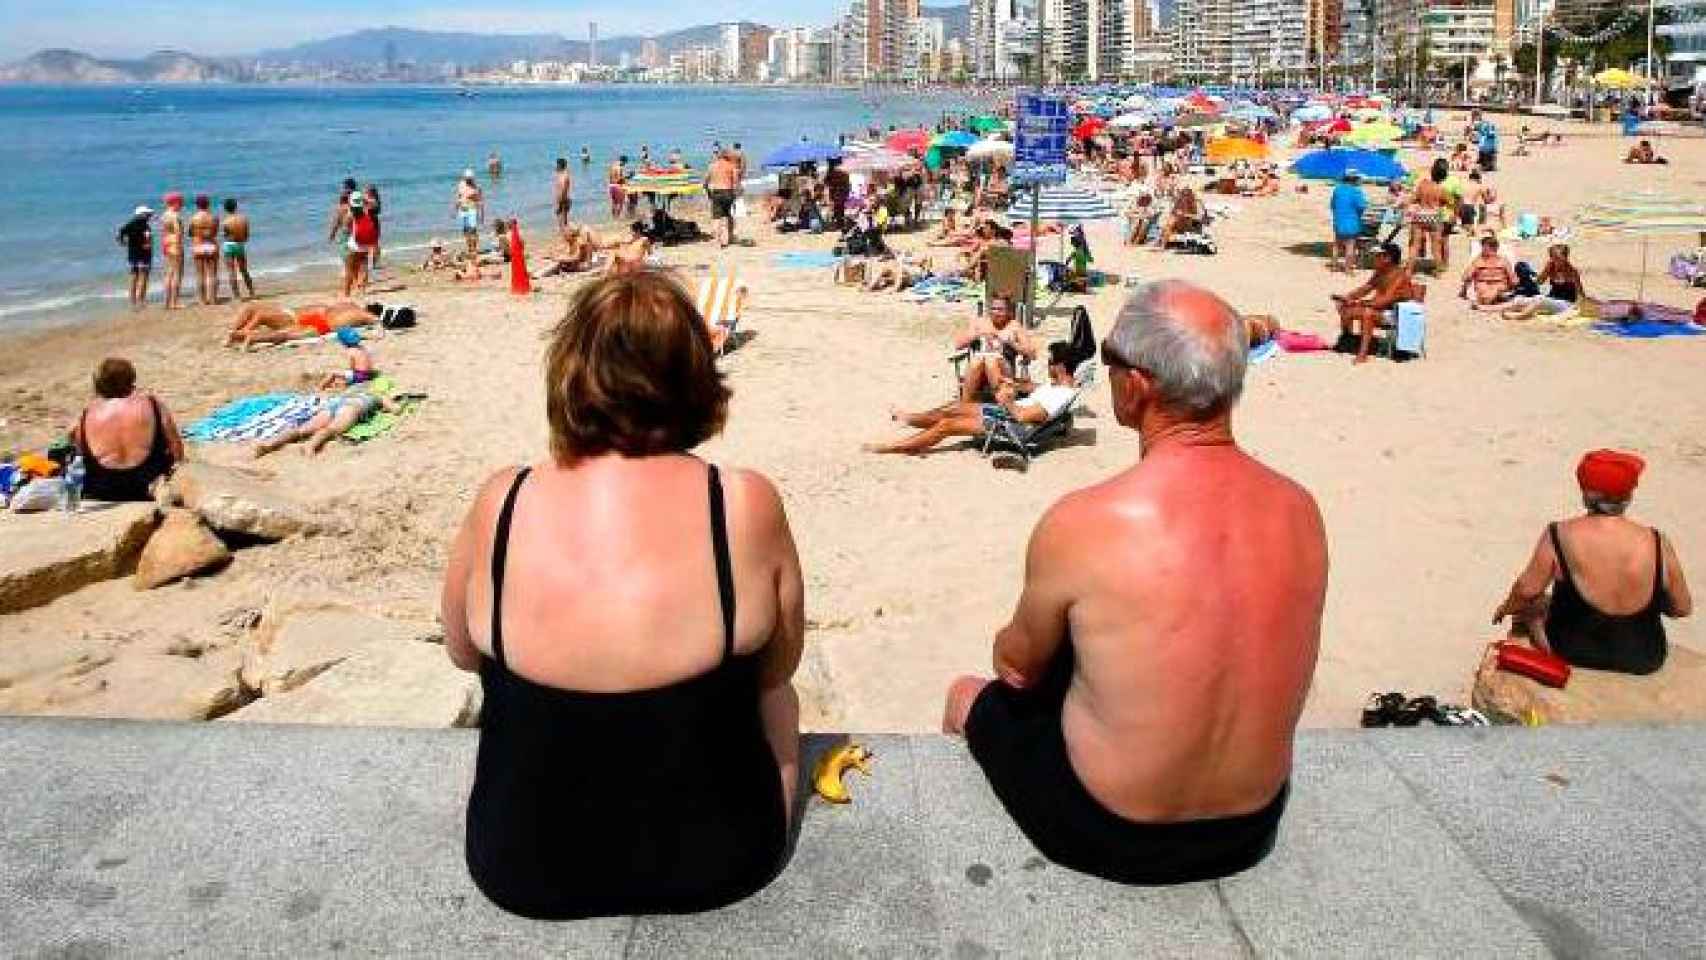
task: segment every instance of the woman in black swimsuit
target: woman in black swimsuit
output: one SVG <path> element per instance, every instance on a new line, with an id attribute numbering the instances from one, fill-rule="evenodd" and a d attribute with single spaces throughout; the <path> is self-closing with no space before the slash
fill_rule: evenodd
<path id="1" fill-rule="evenodd" d="M 93 383 L 99 399 L 84 410 L 71 434 L 86 471 L 82 496 L 89 501 L 145 502 L 153 499 L 150 489 L 155 480 L 170 473 L 176 463 L 183 459 L 183 443 L 171 414 L 152 395 L 135 396 L 135 370 L 128 360 L 109 357 L 98 366 Z M 148 417 L 149 431 L 147 445 L 141 443 L 140 416 Z M 122 467 L 108 464 L 127 460 L 136 461 Z M 92 431 L 90 413 L 96 414 Z"/>
<path id="2" fill-rule="evenodd" d="M 741 899 L 766 885 L 782 865 L 798 761 L 798 704 L 790 681 L 800 659 L 804 628 L 802 577 L 781 501 L 771 483 L 753 472 L 709 466 L 686 452 L 721 430 L 728 398 L 705 327 L 684 291 L 658 273 L 607 277 L 580 289 L 547 349 L 547 408 L 553 456 L 532 466 L 500 472 L 480 492 L 452 550 L 442 597 L 446 644 L 453 663 L 480 674 L 484 695 L 481 739 L 466 823 L 466 859 L 473 881 L 496 905 L 521 915 L 554 919 L 711 909 Z"/>
<path id="3" fill-rule="evenodd" d="M 1692 612 L 1692 600 L 1676 553 L 1660 532 L 1623 518 L 1645 462 L 1631 454 L 1601 449 L 1585 455 L 1576 472 L 1588 515 L 1548 526 L 1529 563 L 1494 616 L 1495 625 L 1508 616 L 1513 619 L 1513 633 L 1525 633 L 1540 649 L 1547 649 L 1578 667 L 1635 674 L 1651 674 L 1663 666 L 1669 649 L 1661 616 L 1686 617 Z"/>

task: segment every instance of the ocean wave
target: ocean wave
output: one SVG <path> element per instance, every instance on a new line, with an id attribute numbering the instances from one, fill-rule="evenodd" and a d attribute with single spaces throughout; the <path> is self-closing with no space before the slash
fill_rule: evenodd
<path id="1" fill-rule="evenodd" d="M 0 304 L 0 319 L 15 316 L 37 313 L 50 313 L 71 308 L 90 301 L 122 299 L 127 295 L 123 292 L 88 293 L 68 294 L 9 304 Z"/>

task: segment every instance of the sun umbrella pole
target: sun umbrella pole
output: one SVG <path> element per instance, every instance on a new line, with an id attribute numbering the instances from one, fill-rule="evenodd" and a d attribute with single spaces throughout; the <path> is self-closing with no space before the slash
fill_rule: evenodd
<path id="1" fill-rule="evenodd" d="M 1038 247 L 1039 243 L 1039 214 L 1041 183 L 1032 185 L 1030 220 L 1030 265 L 1026 293 L 1026 305 L 1025 322 L 1035 327 L 1040 325 L 1035 313 Z M 1036 88 L 1039 99 L 1044 92 L 1044 5 L 1042 0 L 1035 1 L 1037 37 L 1036 56 Z"/>

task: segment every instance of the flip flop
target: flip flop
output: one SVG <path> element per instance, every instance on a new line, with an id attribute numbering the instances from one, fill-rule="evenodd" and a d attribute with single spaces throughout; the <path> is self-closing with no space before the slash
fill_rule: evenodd
<path id="1" fill-rule="evenodd" d="M 1398 712 L 1406 702 L 1403 693 L 1391 692 L 1382 694 L 1378 693 L 1371 694 L 1362 714 L 1361 726 L 1365 728 L 1378 728 L 1394 725 Z"/>

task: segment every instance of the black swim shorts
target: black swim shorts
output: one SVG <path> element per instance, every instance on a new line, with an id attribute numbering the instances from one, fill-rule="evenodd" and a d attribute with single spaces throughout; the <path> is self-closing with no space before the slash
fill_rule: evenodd
<path id="1" fill-rule="evenodd" d="M 987 685 L 972 707 L 966 725 L 967 745 L 1008 813 L 1040 852 L 1060 865 L 1115 882 L 1138 885 L 1166 885 L 1214 879 L 1241 872 L 1257 864 L 1271 852 L 1290 786 L 1283 786 L 1269 804 L 1255 813 L 1230 817 L 1168 823 L 1145 823 L 1129 820 L 1106 809 L 1086 790 L 1071 765 L 1061 726 L 1061 710 L 1072 673 L 1072 656 L 1068 645 L 1037 689 L 1024 692 L 998 682 Z"/>
<path id="2" fill-rule="evenodd" d="M 733 190 L 709 190 L 708 194 L 711 205 L 711 211 L 713 219 L 732 219 L 732 210 L 736 195 Z"/>

